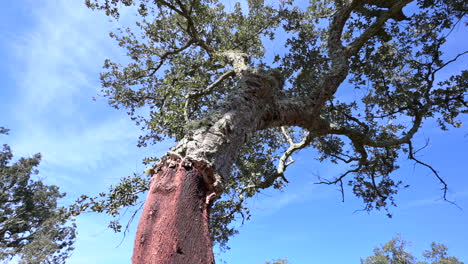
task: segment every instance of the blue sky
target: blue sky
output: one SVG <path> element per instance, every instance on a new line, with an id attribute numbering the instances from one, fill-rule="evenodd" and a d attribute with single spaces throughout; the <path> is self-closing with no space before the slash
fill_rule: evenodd
<path id="1" fill-rule="evenodd" d="M 91 99 L 100 91 L 99 72 L 105 58 L 124 60 L 123 53 L 107 35 L 113 26 L 103 15 L 86 9 L 80 0 L 16 0 L 3 3 L 0 13 L 0 76 L 2 83 L 0 90 L 0 125 L 12 129 L 8 137 L 2 136 L 2 141 L 11 145 L 16 157 L 32 155 L 37 152 L 44 154 L 40 168 L 40 177 L 50 184 L 56 184 L 69 194 L 63 204 L 72 202 L 82 193 L 95 194 L 118 182 L 119 178 L 144 169 L 140 159 L 148 155 L 157 156 L 163 155 L 173 143 L 168 141 L 145 149 L 135 147 L 139 131 L 124 112 L 112 109 L 103 98 Z M 313 150 L 304 151 L 296 157 L 296 163 L 288 169 L 287 176 L 291 183 L 283 192 L 268 190 L 250 201 L 254 217 L 240 228 L 240 234 L 234 237 L 230 243 L 231 250 L 216 255 L 229 264 L 262 263 L 267 260 L 287 257 L 292 264 L 322 263 L 359 263 L 359 258 L 370 255 L 374 247 L 387 241 L 398 233 L 405 239 L 411 241 L 411 250 L 418 255 L 433 241 L 444 243 L 449 246 L 449 252 L 464 261 L 468 261 L 468 137 L 466 128 L 441 132 L 430 122 L 426 122 L 417 140 L 421 145 L 426 137 L 431 139 L 429 146 L 419 156 L 437 169 L 450 185 L 449 199 L 455 200 L 462 210 L 440 200 L 440 186 L 429 170 L 404 161 L 397 175 L 412 187 L 402 191 L 397 198 L 398 207 L 392 209 L 393 219 L 387 218 L 384 212 L 356 212 L 363 205 L 348 192 L 344 203 L 335 187 L 313 185 L 317 175 L 332 177 L 343 171 L 342 167 L 315 161 Z M 79 233 L 75 251 L 68 263 L 130 263 L 135 225 L 119 247 L 122 236 L 107 229 L 108 217 L 94 214 L 85 214 L 78 218 Z M 460 51 L 468 36 L 461 26 L 446 47 L 451 52 Z M 465 69 L 468 61 L 465 57 L 458 65 L 447 70 L 443 75 Z"/>

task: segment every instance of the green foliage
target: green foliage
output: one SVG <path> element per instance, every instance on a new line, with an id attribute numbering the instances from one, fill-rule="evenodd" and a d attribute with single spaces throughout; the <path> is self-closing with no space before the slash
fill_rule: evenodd
<path id="1" fill-rule="evenodd" d="M 108 16 L 119 19 L 121 9 L 127 6 L 137 6 L 138 16 L 135 26 L 120 29 L 110 34 L 126 52 L 130 61 L 126 66 L 106 59 L 102 75 L 103 93 L 113 107 L 126 109 L 131 117 L 144 130 L 138 146 L 154 144 L 168 137 L 180 140 L 195 128 L 211 126 L 219 113 L 220 108 L 229 104 L 229 97 L 238 92 L 236 84 L 243 77 L 235 71 L 235 64 L 224 55 L 227 51 L 235 51 L 244 56 L 248 68 L 266 71 L 274 69 L 286 84 L 278 96 L 283 101 L 305 103 L 300 116 L 306 116 L 318 106 L 321 111 L 315 115 L 330 127 L 310 131 L 307 126 L 286 128 L 294 143 L 309 134 L 311 138 L 296 150 L 311 146 L 319 152 L 318 160 L 347 165 L 348 170 L 332 179 L 321 179 L 319 183 L 340 185 L 343 195 L 347 184 L 355 196 L 362 199 L 365 211 L 387 209 L 395 204 L 394 197 L 405 184 L 392 176 L 399 167 L 398 163 L 404 156 L 430 169 L 441 183 L 445 195 L 448 186 L 432 167 L 417 159 L 411 140 L 426 119 L 436 119 L 442 130 L 462 125 L 458 116 L 468 112 L 467 94 L 468 72 L 463 70 L 444 80 L 440 80 L 439 72 L 468 52 L 449 57 L 443 52 L 445 43 L 456 27 L 466 26 L 466 0 L 435 0 L 349 1 L 313 0 L 306 6 L 295 6 L 295 1 L 275 1 L 270 5 L 261 0 L 249 0 L 246 5 L 236 3 L 228 7 L 218 0 L 86 0 L 87 5 L 91 8 L 105 11 Z M 239 215 L 248 220 L 248 210 L 245 205 L 246 199 L 269 187 L 280 188 L 288 182 L 275 168 L 281 156 L 292 145 L 279 128 L 284 125 L 278 122 L 252 136 L 239 152 L 230 177 L 224 182 L 225 192 L 212 211 L 212 231 L 215 241 L 225 244 L 229 236 L 237 232 L 230 224 Z M 147 190 L 145 177 L 136 175 L 126 179 L 101 197 L 91 198 L 84 196 L 78 207 L 107 212 L 117 217 L 121 207 L 138 206 L 140 201 L 135 196 Z M 355 89 L 354 96 L 340 98 L 333 95 L 337 89 Z M 272 51 L 273 47 L 286 47 L 278 52 Z M 408 10 L 402 8 L 410 2 L 414 2 Z M 228 109 L 236 110 L 235 104 Z"/>
<path id="2" fill-rule="evenodd" d="M 72 251 L 75 238 L 75 225 L 66 208 L 58 206 L 58 200 L 64 197 L 65 193 L 59 192 L 59 187 L 52 185 L 45 185 L 42 181 L 31 178 L 38 173 L 36 168 L 40 161 L 41 155 L 37 154 L 30 158 L 20 158 L 17 162 L 11 163 L 13 155 L 8 145 L 4 145 L 0 153 L 0 260 L 9 260 L 14 257 L 18 257 L 21 263 L 63 263 Z M 6 134 L 8 130 L 0 126 L 0 134 Z"/>
<path id="3" fill-rule="evenodd" d="M 447 252 L 448 248 L 444 244 L 439 244 L 432 242 L 430 250 L 426 250 L 423 254 L 425 261 L 417 261 L 415 257 L 407 251 L 407 242 L 401 239 L 401 237 L 396 237 L 391 240 L 381 247 L 374 249 L 374 255 L 370 256 L 363 260 L 361 260 L 361 264 L 464 264 L 455 257 L 448 256 Z"/>
<path id="4" fill-rule="evenodd" d="M 82 212 L 88 210 L 95 212 L 103 212 L 118 219 L 121 215 L 120 209 L 123 207 L 139 206 L 131 218 L 132 220 L 137 212 L 142 207 L 143 203 L 139 198 L 141 194 L 149 190 L 149 181 L 152 175 L 139 174 L 135 174 L 132 176 L 122 178 L 120 183 L 115 186 L 110 186 L 108 193 L 100 193 L 98 197 L 90 197 L 86 195 L 82 195 L 70 209 L 71 213 L 74 215 L 78 215 Z M 116 232 L 121 232 L 122 226 L 119 221 L 113 221 L 108 225 Z M 128 227 L 128 224 L 125 229 L 125 231 Z"/>

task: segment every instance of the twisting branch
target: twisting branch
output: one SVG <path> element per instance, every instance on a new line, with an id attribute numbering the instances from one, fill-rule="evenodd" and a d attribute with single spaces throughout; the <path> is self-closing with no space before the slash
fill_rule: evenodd
<path id="1" fill-rule="evenodd" d="M 291 157 L 291 155 L 295 152 L 308 146 L 311 142 L 314 137 L 311 132 L 307 132 L 307 134 L 300 142 L 296 143 L 294 143 L 292 138 L 287 131 L 285 127 L 281 127 L 282 132 L 285 137 L 287 140 L 290 146 L 288 148 L 283 154 L 279 161 L 279 163 L 277 169 L 277 175 L 278 175 L 283 178 L 286 182 L 288 182 L 286 178 L 284 177 L 284 173 L 287 167 L 293 163 L 294 163 L 294 161 Z"/>
<path id="2" fill-rule="evenodd" d="M 281 130 L 283 135 L 286 139 L 289 144 L 292 145 L 294 144 L 294 142 L 291 136 L 286 129 L 287 128 L 283 126 L 282 128 L 281 126 Z"/>
<path id="3" fill-rule="evenodd" d="M 288 182 L 284 175 L 285 169 L 295 161 L 290 157 L 293 153 L 306 147 L 309 146 L 312 140 L 316 136 L 309 132 L 308 132 L 306 136 L 298 143 L 294 143 L 291 136 L 288 133 L 284 127 L 282 127 L 282 132 L 286 139 L 290 145 L 286 150 L 280 159 L 279 162 L 276 173 L 273 173 L 269 175 L 265 175 L 265 179 L 263 181 L 249 185 L 243 188 L 245 190 L 253 188 L 258 189 L 265 189 L 273 185 L 274 181 L 278 178 L 282 178 L 286 182 Z"/>
<path id="4" fill-rule="evenodd" d="M 228 71 L 224 73 L 217 79 L 211 84 L 204 89 L 200 91 L 191 92 L 191 91 L 188 92 L 185 97 L 186 101 L 185 100 L 184 111 L 185 121 L 189 121 L 190 104 L 192 99 L 195 98 L 211 93 L 213 89 L 222 83 L 226 79 L 235 75 L 235 71 L 233 70 L 228 70 Z"/>
<path id="5" fill-rule="evenodd" d="M 354 161 L 358 161 L 361 159 L 357 157 L 353 157 L 342 153 L 340 155 L 346 156 L 349 159 L 346 159 L 344 158 L 334 154 L 330 154 L 330 157 L 335 158 L 333 159 L 339 160 L 347 164 L 348 164 Z"/>
<path id="6" fill-rule="evenodd" d="M 333 55 L 338 51 L 343 49 L 342 42 L 342 33 L 347 20 L 348 20 L 353 9 L 357 6 L 359 1 L 346 1 L 346 3 L 343 1 L 334 1 L 338 9 L 334 15 L 331 23 L 329 32 L 330 32 L 327 45 L 329 50 L 329 54 L 333 61 Z"/>
<path id="7" fill-rule="evenodd" d="M 163 0 L 156 0 L 158 1 L 154 1 L 156 2 L 166 6 L 167 7 L 172 10 L 179 14 L 179 15 L 184 16 L 184 13 L 180 10 L 176 8 L 177 7 L 168 2 Z"/>
<path id="8" fill-rule="evenodd" d="M 337 6 L 337 10 L 334 14 L 329 28 L 329 34 L 327 42 L 328 54 L 332 64 L 331 71 L 327 75 L 322 86 L 326 86 L 327 80 L 330 81 L 337 79 L 336 83 L 332 86 L 337 86 L 341 83 L 341 79 L 344 79 L 348 68 L 348 65 L 345 47 L 343 46 L 342 39 L 342 35 L 346 22 L 350 18 L 351 13 L 358 4 L 359 1 L 335 1 L 335 5 Z M 342 78 L 336 78 L 337 75 Z"/>
<path id="9" fill-rule="evenodd" d="M 204 89 L 195 93 L 192 93 L 191 96 L 200 96 L 208 94 L 212 92 L 215 87 L 216 87 L 229 77 L 233 77 L 235 74 L 234 70 L 228 70 L 219 77 L 211 84 Z"/>
<path id="10" fill-rule="evenodd" d="M 401 12 L 402 8 L 406 6 L 406 5 L 414 0 L 402 0 L 396 2 L 387 12 L 383 12 L 380 16 L 377 17 L 376 21 L 369 26 L 361 35 L 350 44 L 346 47 L 348 56 L 352 56 L 357 53 L 360 49 L 369 39 L 377 34 L 379 30 L 383 27 L 386 22 L 400 12 Z"/>
<path id="11" fill-rule="evenodd" d="M 356 123 L 362 127 L 367 131 L 371 130 L 370 129 L 368 125 L 364 122 L 363 122 L 357 118 L 343 111 L 343 113 L 342 114 L 348 119 L 355 122 Z M 333 110 L 338 110 L 333 103 L 332 99 L 331 101 L 330 99 L 330 105 Z"/>
<path id="12" fill-rule="evenodd" d="M 192 5 L 188 10 L 187 7 L 180 1 L 176 1 L 179 8 L 178 8 L 172 4 L 164 0 L 157 0 L 160 4 L 164 5 L 178 14 L 185 18 L 187 22 L 187 30 L 186 28 L 187 33 L 191 36 L 195 43 L 203 49 L 210 55 L 215 51 L 209 46 L 201 39 L 200 40 L 199 34 L 196 29 L 195 24 L 192 17 Z"/>
<path id="13" fill-rule="evenodd" d="M 363 145 L 382 148 L 387 147 L 395 146 L 407 143 L 415 134 L 421 126 L 423 119 L 424 114 L 428 111 L 431 105 L 427 104 L 416 115 L 411 128 L 399 138 L 393 139 L 388 140 L 378 141 L 372 139 L 367 135 L 363 133 L 358 130 L 339 126 L 331 123 L 323 118 L 322 120 L 329 128 L 327 132 L 328 134 L 344 135 L 348 137 L 354 143 L 359 145 Z"/>
<path id="14" fill-rule="evenodd" d="M 228 219 L 232 218 L 233 217 L 235 213 L 237 213 L 241 214 L 242 218 L 242 224 L 244 224 L 245 217 L 243 213 L 242 214 L 243 204 L 245 200 L 244 191 L 240 191 L 237 196 L 238 200 L 239 201 L 234 201 L 234 198 L 231 198 L 231 202 L 232 200 L 234 203 L 234 205 L 227 214 L 222 215 L 221 218 Z"/>

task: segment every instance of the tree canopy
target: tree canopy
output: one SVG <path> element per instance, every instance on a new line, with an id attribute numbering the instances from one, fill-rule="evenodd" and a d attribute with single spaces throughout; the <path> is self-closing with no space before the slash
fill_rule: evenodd
<path id="1" fill-rule="evenodd" d="M 318 154 L 315 158 L 345 165 L 349 168 L 336 178 L 317 180 L 323 184 L 338 185 L 344 195 L 347 188 L 364 202 L 364 210 L 387 209 L 394 204 L 394 196 L 405 184 L 393 177 L 401 159 L 405 157 L 429 169 L 442 186 L 442 197 L 446 198 L 447 184 L 434 168 L 417 158 L 413 139 L 427 119 L 435 119 L 442 130 L 461 126 L 458 116 L 468 111 L 467 95 L 468 71 L 454 72 L 452 76 L 440 80 L 442 70 L 468 52 L 463 50 L 448 54 L 443 53 L 446 40 L 457 28 L 466 26 L 467 2 L 462 0 L 327 0 L 304 2 L 288 0 L 269 3 L 262 0 L 251 0 L 228 7 L 220 0 L 85 0 L 89 8 L 101 10 L 117 20 L 126 6 L 133 6 L 138 15 L 136 24 L 121 28 L 110 34 L 127 53 L 128 63 L 106 60 L 101 78 L 103 86 L 102 93 L 114 108 L 123 108 L 143 131 L 138 146 L 146 146 L 172 137 L 180 144 L 172 151 L 207 161 L 215 169 L 221 197 L 215 203 L 211 211 L 211 236 L 223 245 L 236 230 L 230 224 L 236 215 L 249 216 L 246 199 L 267 188 L 282 188 L 288 181 L 283 172 L 294 162 L 292 155 L 305 148 L 315 148 Z M 140 195 L 148 190 L 149 178 L 136 173 L 96 198 L 82 197 L 75 208 L 77 212 L 86 208 L 118 216 L 122 207 L 137 205 Z M 202 134 L 211 136 L 203 139 L 215 147 L 205 148 L 197 140 Z M 116 230 L 122 229 L 120 223 L 112 222 L 111 226 Z M 147 165 L 158 160 L 153 157 L 148 157 Z M 346 96 L 350 90 L 359 91 L 353 96 Z"/>
<path id="2" fill-rule="evenodd" d="M 75 225 L 70 216 L 67 209 L 58 205 L 58 201 L 66 195 L 61 193 L 56 185 L 47 185 L 38 179 L 34 179 L 34 175 L 38 174 L 37 168 L 41 158 L 39 153 L 30 158 L 21 158 L 12 164 L 13 155 L 9 146 L 4 144 L 0 154 L 0 260 L 10 260 L 14 257 L 18 258 L 20 263 L 36 264 L 45 263 L 64 263 L 66 259 L 71 253 L 75 239 Z M 0 126 L 0 134 L 7 134 L 9 130 Z"/>

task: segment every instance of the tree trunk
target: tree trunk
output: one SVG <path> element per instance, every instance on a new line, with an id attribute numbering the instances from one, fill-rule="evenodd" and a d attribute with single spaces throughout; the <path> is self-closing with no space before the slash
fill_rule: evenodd
<path id="1" fill-rule="evenodd" d="M 255 132 L 275 125 L 276 120 L 304 120 L 304 116 L 298 117 L 294 113 L 301 113 L 305 106 L 292 103 L 278 103 L 279 93 L 284 83 L 271 72 L 252 70 L 253 71 L 241 71 L 242 76 L 237 87 L 237 92 L 232 95 L 214 111 L 205 118 L 198 120 L 199 125 L 192 127 L 156 168 L 138 228 L 134 247 L 133 264 L 213 264 L 214 260 L 209 230 L 209 211 L 211 203 L 223 193 L 223 185 L 231 174 L 231 167 L 245 142 L 253 136 Z M 289 108 L 298 109 L 290 116 L 282 114 Z M 314 124 L 315 120 L 306 119 L 309 125 Z"/>
<path id="2" fill-rule="evenodd" d="M 132 264 L 214 264 L 214 259 L 209 230 L 210 189 L 204 180 L 212 176 L 202 175 L 211 172 L 198 168 L 193 163 L 188 163 L 178 158 L 167 156 L 155 170 L 138 228 L 136 236 L 132 260 Z"/>

